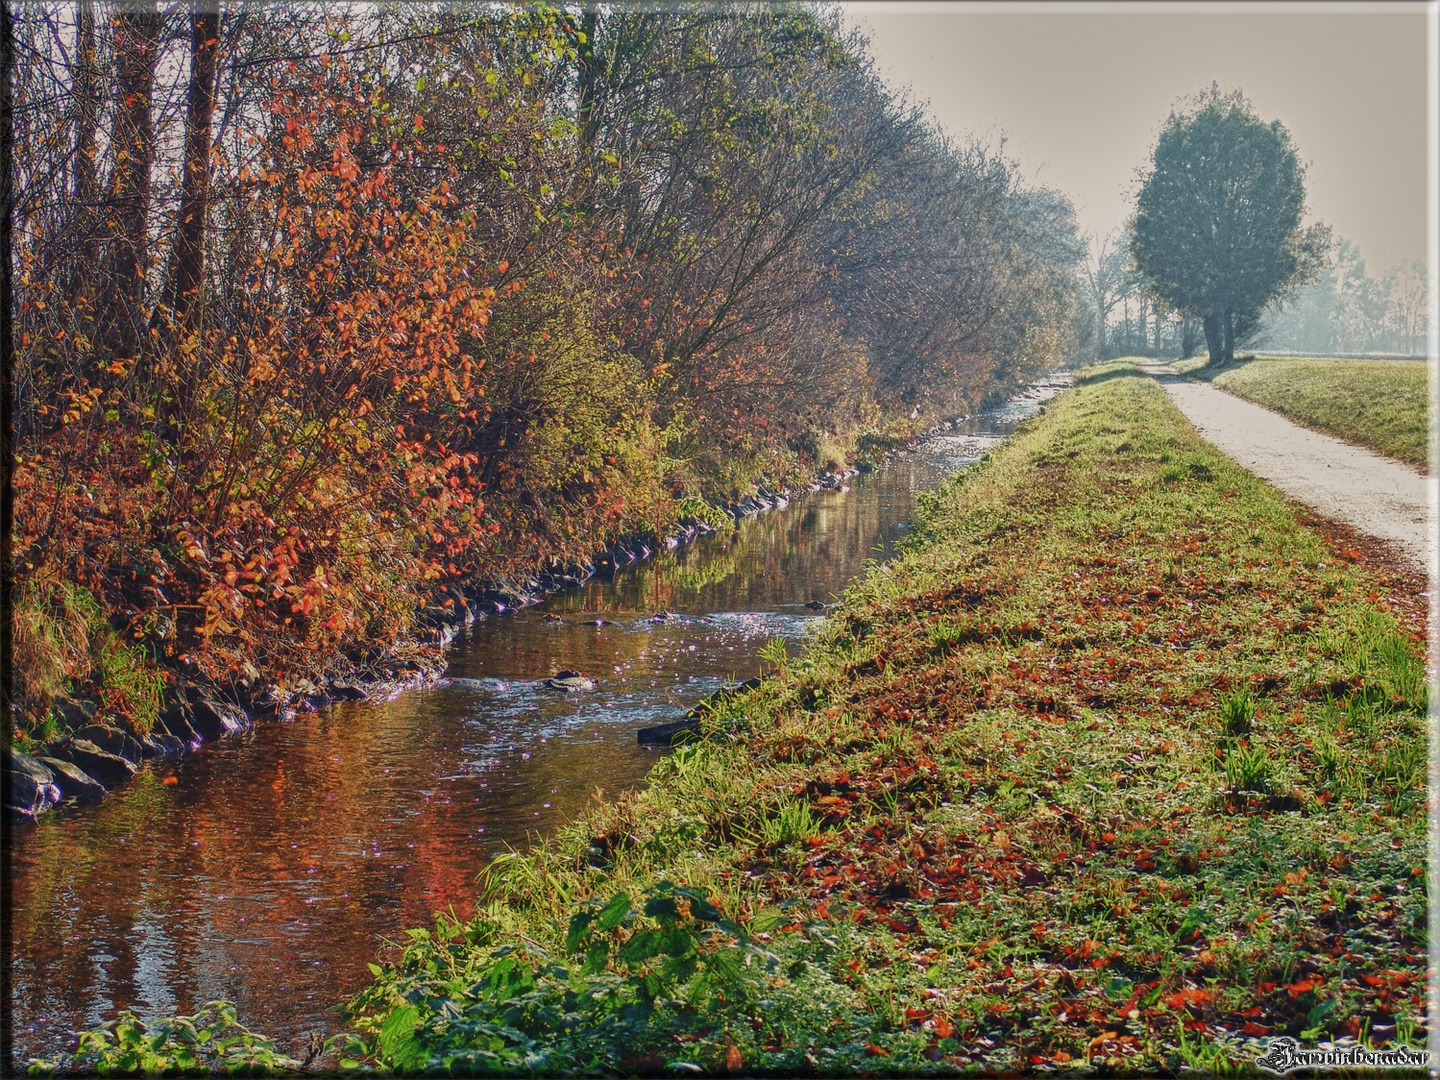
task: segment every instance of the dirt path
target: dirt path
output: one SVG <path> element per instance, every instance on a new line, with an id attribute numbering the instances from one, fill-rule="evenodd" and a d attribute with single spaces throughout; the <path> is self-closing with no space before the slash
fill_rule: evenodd
<path id="1" fill-rule="evenodd" d="M 1200 435 L 1238 463 L 1295 500 L 1329 518 L 1350 524 L 1360 531 L 1390 543 L 1420 570 L 1428 570 L 1436 563 L 1436 538 L 1430 510 L 1435 482 L 1400 462 L 1299 426 L 1273 412 L 1199 382 L 1187 380 L 1165 365 L 1144 365 L 1145 370 L 1159 379 L 1172 400 L 1196 428 Z"/>

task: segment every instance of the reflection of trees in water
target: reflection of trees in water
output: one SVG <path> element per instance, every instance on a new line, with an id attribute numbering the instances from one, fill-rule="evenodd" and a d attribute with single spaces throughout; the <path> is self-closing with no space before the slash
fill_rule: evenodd
<path id="1" fill-rule="evenodd" d="M 475 875 L 506 841 L 517 845 L 576 816 L 598 785 L 613 793 L 638 781 L 653 761 L 626 739 L 554 740 L 528 760 L 515 753 L 488 776 L 466 775 L 463 726 L 452 703 L 431 691 L 381 705 L 350 703 L 326 715 L 268 727 L 248 748 L 211 749 L 185 762 L 186 786 L 165 787 L 150 769 L 94 807 L 52 820 L 20 837 L 10 881 L 14 909 L 10 942 L 18 1052 L 22 1057 L 64 1044 L 73 1030 L 93 1025 L 125 1007 L 187 1013 L 211 996 L 236 999 L 246 1020 L 281 1037 L 335 1024 L 327 1015 L 339 993 L 353 992 L 369 981 L 366 966 L 404 926 L 425 924 L 436 909 L 468 915 L 475 893 Z M 647 645 L 643 635 L 628 635 L 635 650 Z M 574 709 L 575 701 L 556 698 L 555 709 Z"/>
<path id="2" fill-rule="evenodd" d="M 601 612 L 614 614 L 630 612 L 751 610 L 826 598 L 844 587 L 883 539 L 883 531 L 908 515 L 911 505 L 909 467 L 900 467 L 846 494 L 827 492 L 803 496 L 783 510 L 771 511 L 737 522 L 735 527 L 697 541 L 689 547 L 660 553 L 637 566 L 621 571 L 614 581 L 591 581 L 584 589 L 556 601 L 555 607 L 564 613 Z"/>

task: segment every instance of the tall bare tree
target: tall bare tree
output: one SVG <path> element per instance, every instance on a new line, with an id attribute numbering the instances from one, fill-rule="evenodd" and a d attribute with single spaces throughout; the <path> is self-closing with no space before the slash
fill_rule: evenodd
<path id="1" fill-rule="evenodd" d="M 193 331 L 199 319 L 201 291 L 204 277 L 205 234 L 210 171 L 210 158 L 220 32 L 220 13 L 215 0 L 196 0 L 191 9 L 191 68 L 187 99 L 183 183 L 171 269 L 167 285 L 166 305 L 172 309 L 175 323 L 184 332 Z"/>
<path id="2" fill-rule="evenodd" d="M 102 340 L 122 361 L 138 358 L 145 324 L 144 310 L 151 169 L 155 146 L 152 100 L 162 18 L 154 0 L 143 0 L 116 9 L 111 19 L 115 34 L 116 98 L 111 137 L 114 166 L 104 208 L 107 228 L 112 229 L 106 299 L 102 306 Z"/>
<path id="3" fill-rule="evenodd" d="M 81 253 L 75 264 L 71 287 L 71 296 L 77 298 L 89 289 L 97 260 L 95 228 L 96 209 L 99 193 L 97 152 L 97 135 L 101 110 L 99 69 L 95 36 L 94 0 L 79 0 L 76 15 L 76 45 L 74 65 L 76 128 L 73 174 L 74 227 L 81 244 Z"/>

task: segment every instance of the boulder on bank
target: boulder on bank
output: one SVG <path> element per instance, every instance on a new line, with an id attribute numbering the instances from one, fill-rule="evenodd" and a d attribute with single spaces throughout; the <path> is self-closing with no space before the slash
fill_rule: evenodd
<path id="1" fill-rule="evenodd" d="M 58 712 L 67 727 L 72 729 L 90 723 L 95 717 L 97 710 L 96 702 L 86 699 L 76 699 L 63 696 L 55 698 L 52 704 L 53 711 Z"/>
<path id="2" fill-rule="evenodd" d="M 367 690 L 358 682 L 345 679 L 332 679 L 328 686 L 328 696 L 334 700 L 367 700 L 370 696 Z"/>
<path id="3" fill-rule="evenodd" d="M 0 745 L 3 756 L 5 799 L 5 811 L 8 817 L 31 820 L 60 801 L 62 796 L 53 771 L 40 760 L 6 745 Z"/>
<path id="4" fill-rule="evenodd" d="M 597 686 L 596 681 L 575 671 L 561 671 L 545 681 L 545 685 L 553 689 L 559 690 L 567 693 L 593 691 Z"/>
<path id="5" fill-rule="evenodd" d="M 742 693 L 759 686 L 761 681 L 757 678 L 751 678 L 733 687 L 724 687 L 702 699 L 680 720 L 639 729 L 637 733 L 637 742 L 641 745 L 651 745 L 674 746 L 700 739 L 700 720 L 719 704 Z"/>
<path id="6" fill-rule="evenodd" d="M 198 749 L 204 740 L 204 736 L 197 732 L 191 722 L 192 712 L 188 705 L 177 703 L 162 711 L 154 729 L 158 736 L 169 736 L 179 741 L 185 750 L 193 751 Z"/>
<path id="7" fill-rule="evenodd" d="M 637 742 L 641 745 L 655 745 L 670 746 L 681 745 L 699 738 L 699 716 L 687 716 L 687 718 L 669 723 L 642 728 L 637 731 Z"/>
<path id="8" fill-rule="evenodd" d="M 731 687 L 723 687 L 704 698 L 690 711 L 689 716 L 698 716 L 713 709 L 718 704 L 760 686 L 762 681 L 758 678 L 751 678 Z"/>
<path id="9" fill-rule="evenodd" d="M 139 740 L 144 758 L 159 758 L 165 760 L 176 760 L 186 752 L 186 744 L 178 737 L 168 734 L 162 733 L 157 730 L 139 737 Z"/>
<path id="10" fill-rule="evenodd" d="M 50 756 L 72 763 L 107 788 L 112 788 L 131 779 L 138 768 L 136 763 L 104 750 L 89 740 L 72 738 L 51 749 Z"/>
<path id="11" fill-rule="evenodd" d="M 90 742 L 106 752 L 137 763 L 146 756 L 141 742 L 131 735 L 113 726 L 104 724 L 90 724 L 73 732 L 73 738 Z"/>
<path id="12" fill-rule="evenodd" d="M 239 706 L 202 698 L 191 707 L 190 723 L 193 729 L 205 738 L 211 739 L 247 729 L 251 726 L 248 713 Z"/>
<path id="13" fill-rule="evenodd" d="M 82 769 L 73 763 L 56 757 L 44 756 L 38 759 L 52 771 L 55 783 L 60 791 L 62 799 L 76 798 L 82 801 L 90 801 L 101 798 L 106 792 L 106 788 Z"/>

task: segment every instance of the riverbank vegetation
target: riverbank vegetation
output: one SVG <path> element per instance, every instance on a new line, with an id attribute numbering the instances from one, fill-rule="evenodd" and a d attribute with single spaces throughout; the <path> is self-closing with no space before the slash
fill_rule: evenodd
<path id="1" fill-rule="evenodd" d="M 1426 471 L 1429 466 L 1429 366 L 1423 362 L 1387 360 L 1347 360 L 1328 358 L 1285 358 L 1260 356 L 1214 374 L 1204 369 L 1190 372 L 1194 377 L 1207 378 L 1213 385 L 1278 412 L 1306 426 L 1368 448 Z"/>
<path id="2" fill-rule="evenodd" d="M 136 657 L 126 687 L 177 674 L 282 701 L 297 682 L 416 638 L 419 612 L 481 582 L 584 564 L 603 541 L 660 532 L 766 482 L 780 486 L 993 396 L 1063 362 L 1072 345 L 1077 238 L 1068 202 L 1023 180 L 1014 163 L 984 145 L 954 142 L 880 82 L 861 39 L 813 8 L 582 11 L 543 6 L 215 8 L 141 3 L 26 4 L 14 14 L 13 165 L 13 570 L 17 608 L 11 738 L 52 722 L 55 686 L 99 701 L 102 720 L 144 725 L 148 700 L 103 688 L 90 652 L 66 637 L 93 606 Z"/>
<path id="3" fill-rule="evenodd" d="M 982 1067 L 1008 1072 L 1082 1063 L 1144 1071 L 1244 1066 L 1270 1035 L 1422 1044 L 1425 1007 L 1426 584 L 1301 511 L 1200 440 L 1155 384 L 1125 363 L 1094 369 L 1013 437 L 929 499 L 904 553 L 850 588 L 802 657 L 766 650 L 774 671 L 757 690 L 719 704 L 703 722 L 707 740 L 663 759 L 645 790 L 598 806 L 536 850 L 492 865 L 474 919 L 410 931 L 403 958 L 352 1003 L 355 1035 L 340 1055 L 402 1070 L 903 1073 Z"/>

